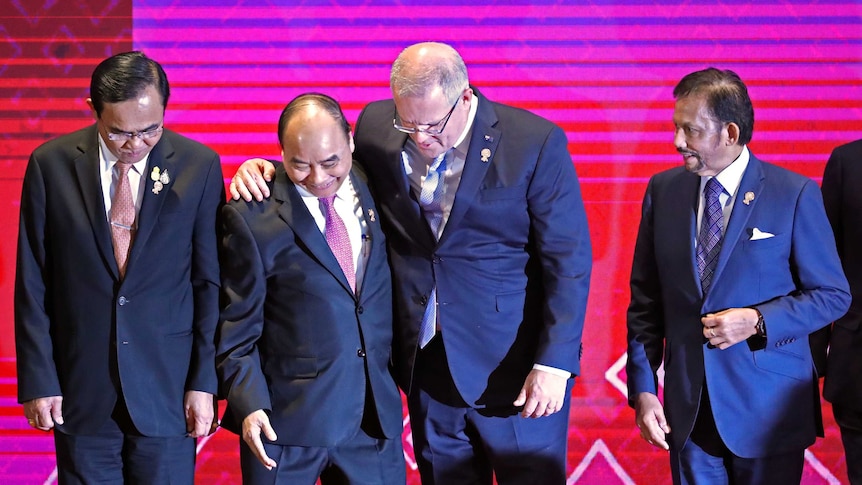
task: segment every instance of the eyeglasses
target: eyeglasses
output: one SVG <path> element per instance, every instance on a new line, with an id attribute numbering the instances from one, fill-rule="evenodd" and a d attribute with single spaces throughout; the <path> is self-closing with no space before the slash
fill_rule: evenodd
<path id="1" fill-rule="evenodd" d="M 129 141 L 136 137 L 144 140 L 153 138 L 159 135 L 163 130 L 163 125 L 143 131 L 133 133 L 127 132 L 107 132 L 107 138 L 112 141 Z"/>
<path id="2" fill-rule="evenodd" d="M 459 97 L 455 102 L 445 117 L 438 122 L 426 125 L 423 129 L 418 126 L 407 126 L 400 123 L 400 118 L 396 110 L 396 112 L 393 121 L 394 128 L 401 132 L 409 134 L 424 133 L 428 135 L 435 136 L 442 134 L 457 105 L 461 98 Z"/>

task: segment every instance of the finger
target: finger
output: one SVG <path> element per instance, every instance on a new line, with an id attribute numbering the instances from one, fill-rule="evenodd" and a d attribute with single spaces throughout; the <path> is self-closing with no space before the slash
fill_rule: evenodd
<path id="1" fill-rule="evenodd" d="M 539 406 L 539 402 L 535 397 L 530 396 L 527 400 L 524 406 L 522 413 L 522 417 L 534 417 L 538 406 Z"/>
<path id="2" fill-rule="evenodd" d="M 252 450 L 256 456 L 263 466 L 270 470 L 277 465 L 274 460 L 273 460 L 267 455 L 262 442 L 259 437 L 260 436 L 256 433 L 252 436 L 253 441 L 250 445 Z"/>

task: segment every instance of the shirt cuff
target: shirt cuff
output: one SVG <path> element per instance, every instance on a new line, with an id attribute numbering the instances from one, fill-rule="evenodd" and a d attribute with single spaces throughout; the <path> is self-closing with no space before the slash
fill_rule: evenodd
<path id="1" fill-rule="evenodd" d="M 571 376 L 571 372 L 561 369 L 540 364 L 534 364 L 533 369 L 547 372 L 564 378 L 565 379 L 569 379 Z"/>

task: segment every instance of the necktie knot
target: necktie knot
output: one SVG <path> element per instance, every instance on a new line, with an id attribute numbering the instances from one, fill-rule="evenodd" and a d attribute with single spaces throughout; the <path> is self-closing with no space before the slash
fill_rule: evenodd
<path id="1" fill-rule="evenodd" d="M 706 196 L 708 201 L 714 198 L 716 199 L 720 196 L 724 189 L 720 182 L 714 177 L 707 181 L 705 188 Z"/>

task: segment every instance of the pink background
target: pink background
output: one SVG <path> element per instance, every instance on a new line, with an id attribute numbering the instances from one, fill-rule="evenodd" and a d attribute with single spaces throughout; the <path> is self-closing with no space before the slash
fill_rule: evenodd
<path id="1" fill-rule="evenodd" d="M 542 0 L 530 2 L 453 0 L 438 2 L 307 1 L 303 2 L 250 1 L 90 0 L 73 2 L 0 0 L 0 261 L 0 483 L 53 483 L 53 439 L 28 428 L 16 400 L 12 300 L 20 184 L 29 154 L 39 143 L 92 122 L 85 101 L 92 68 L 107 55 L 139 48 L 163 64 L 171 81 L 172 93 L 165 124 L 210 146 L 221 153 L 226 175 L 232 175 L 237 164 L 249 156 L 277 157 L 276 123 L 280 110 L 294 95 L 314 89 L 339 98 L 351 123 L 366 102 L 388 97 L 388 66 L 400 50 L 414 42 L 434 39 L 455 45 L 467 63 L 471 80 L 488 98 L 529 109 L 560 124 L 567 131 L 570 152 L 582 185 L 594 248 L 594 269 L 586 328 L 582 373 L 575 386 L 569 436 L 569 483 L 670 483 L 667 454 L 652 449 L 638 437 L 624 394 L 625 315 L 631 257 L 643 191 L 649 175 L 681 163 L 672 146 L 672 87 L 684 74 L 709 66 L 734 69 L 746 81 L 757 112 L 752 150 L 760 157 L 819 180 L 830 150 L 839 144 L 862 137 L 862 5 L 852 1 L 817 2 L 769 0 L 749 2 L 662 2 L 647 0 L 571 2 Z M 846 483 L 844 457 L 829 405 L 823 405 L 828 435 L 807 451 L 804 484 Z M 221 431 L 199 444 L 198 483 L 239 483 L 237 437 Z M 419 482 L 412 466 L 409 425 L 406 421 L 405 444 L 410 484 Z"/>

